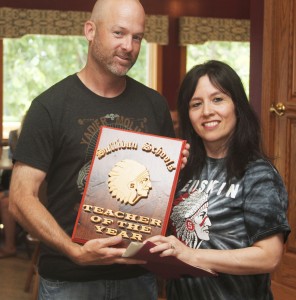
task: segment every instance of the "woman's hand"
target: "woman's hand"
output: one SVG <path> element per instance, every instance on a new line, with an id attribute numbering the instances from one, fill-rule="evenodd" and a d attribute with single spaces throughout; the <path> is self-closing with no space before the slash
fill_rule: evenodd
<path id="1" fill-rule="evenodd" d="M 152 253 L 162 252 L 160 254 L 161 257 L 170 256 L 174 256 L 182 260 L 183 259 L 181 259 L 184 253 L 189 251 L 194 249 L 192 249 L 188 247 L 180 241 L 174 236 L 170 236 L 166 237 L 164 236 L 159 235 L 151 237 L 147 240 L 157 245 L 149 250 Z"/>
<path id="2" fill-rule="evenodd" d="M 186 143 L 185 147 L 182 152 L 183 158 L 182 156 L 182 160 L 181 169 L 183 169 L 187 163 L 190 151 L 189 152 L 190 148 L 190 144 L 188 143 Z"/>

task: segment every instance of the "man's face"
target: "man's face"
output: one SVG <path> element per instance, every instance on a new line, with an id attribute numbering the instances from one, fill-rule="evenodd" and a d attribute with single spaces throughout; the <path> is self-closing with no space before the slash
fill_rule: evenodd
<path id="1" fill-rule="evenodd" d="M 136 61 L 140 50 L 141 43 L 144 33 L 144 28 L 145 16 L 141 13 L 137 14 L 137 12 L 126 9 L 119 10 L 118 8 L 113 11 L 109 11 L 103 21 L 96 24 L 95 35 L 90 44 L 91 55 L 99 68 L 118 76 L 124 76 Z"/>

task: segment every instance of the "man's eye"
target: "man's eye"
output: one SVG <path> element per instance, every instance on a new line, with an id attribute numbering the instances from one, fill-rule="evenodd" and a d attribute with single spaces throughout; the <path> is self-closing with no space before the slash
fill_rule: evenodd
<path id="1" fill-rule="evenodd" d="M 117 36 L 122 36 L 124 34 L 120 31 L 116 31 L 113 33 Z"/>
<path id="2" fill-rule="evenodd" d="M 140 42 L 142 41 L 142 37 L 138 35 L 135 35 L 133 38 L 135 41 Z"/>

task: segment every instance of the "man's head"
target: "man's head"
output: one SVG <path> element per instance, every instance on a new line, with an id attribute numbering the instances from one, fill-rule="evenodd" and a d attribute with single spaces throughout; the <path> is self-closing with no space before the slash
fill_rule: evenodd
<path id="1" fill-rule="evenodd" d="M 138 0 L 98 0 L 93 9 L 90 20 L 85 23 L 85 35 L 89 43 L 89 49 L 88 64 L 92 64 L 92 68 L 94 68 L 101 72 L 110 73 L 117 76 L 124 76 L 136 61 L 139 53 L 142 39 L 144 34 L 145 24 L 145 13 L 143 8 Z"/>

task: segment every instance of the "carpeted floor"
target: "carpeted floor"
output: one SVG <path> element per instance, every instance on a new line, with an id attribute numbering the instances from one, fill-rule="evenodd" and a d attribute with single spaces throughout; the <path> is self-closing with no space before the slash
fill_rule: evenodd
<path id="1" fill-rule="evenodd" d="M 3 259 L 0 259 L 0 299 L 5 300 L 27 300 L 32 299 L 32 292 L 27 292 L 29 293 L 24 292 L 24 288 L 26 280 L 27 273 L 29 268 L 30 260 L 26 252 L 24 251 L 18 251 L 17 256 L 15 257 L 11 257 Z"/>
<path id="2" fill-rule="evenodd" d="M 29 292 L 25 292 L 24 289 L 31 261 L 29 257 L 30 253 L 24 244 L 18 245 L 17 251 L 17 255 L 14 257 L 5 258 L 0 260 L 0 300 L 33 300 L 33 295 L 32 291 L 33 287 L 33 280 L 30 286 Z M 0 246 L 3 240 L 3 235 L 0 229 Z"/>

